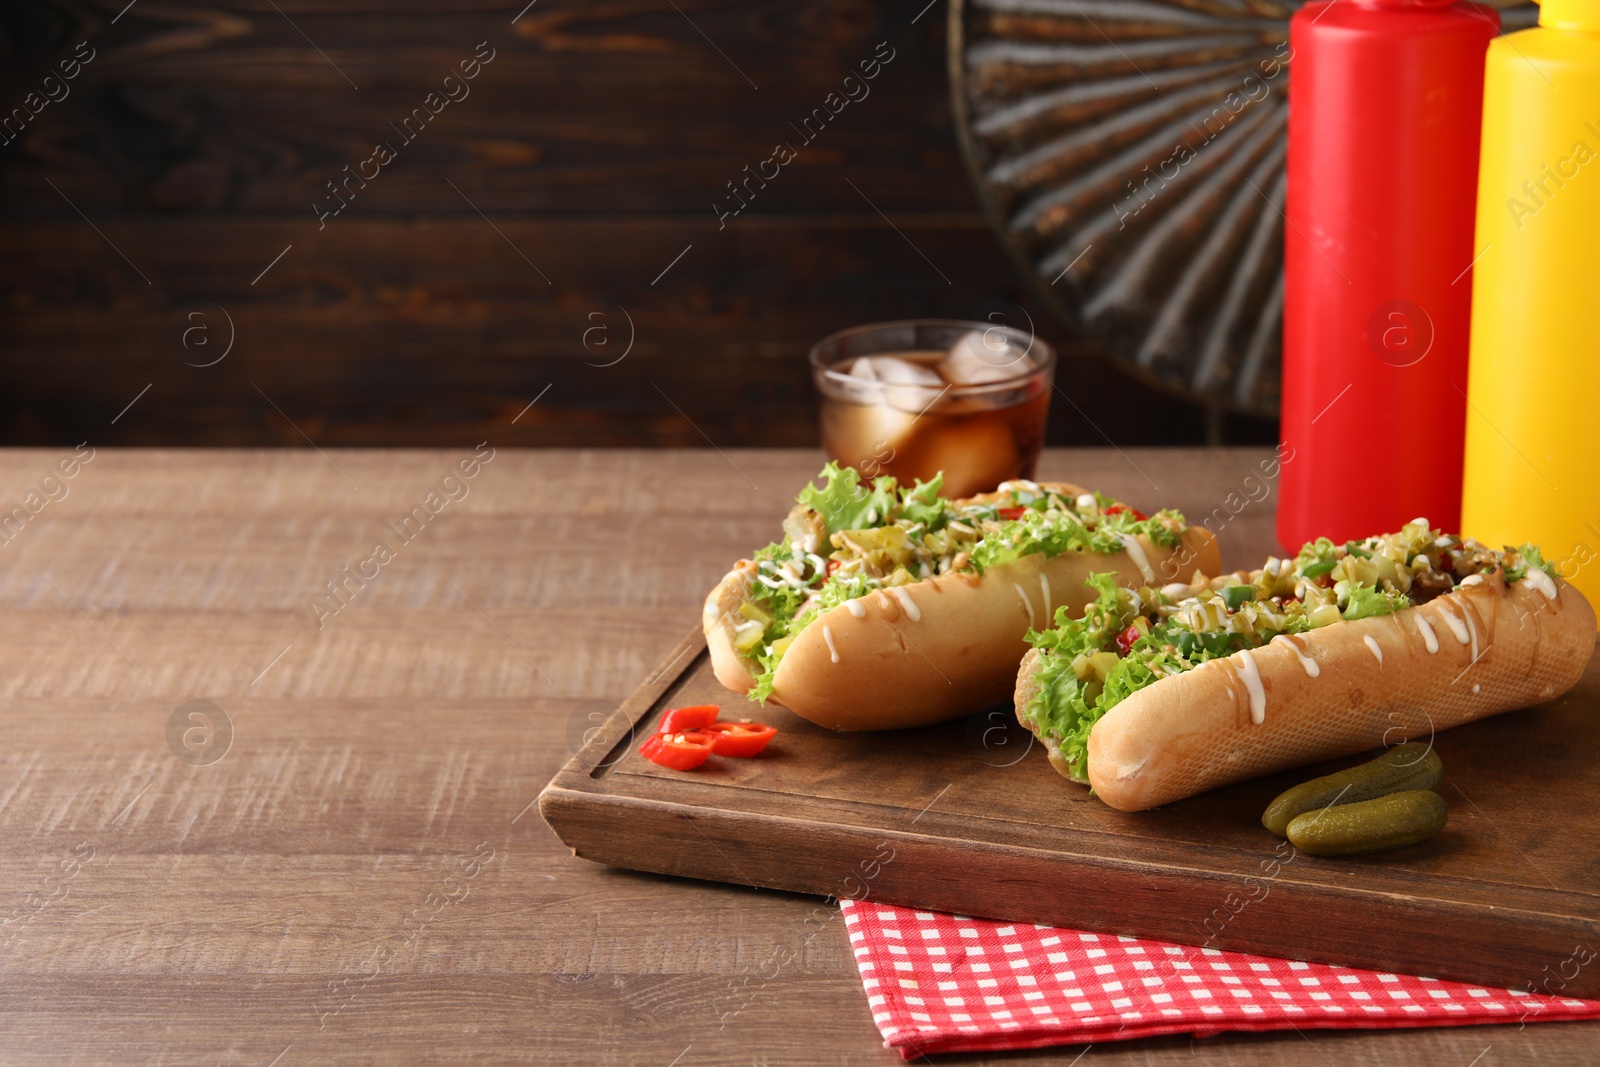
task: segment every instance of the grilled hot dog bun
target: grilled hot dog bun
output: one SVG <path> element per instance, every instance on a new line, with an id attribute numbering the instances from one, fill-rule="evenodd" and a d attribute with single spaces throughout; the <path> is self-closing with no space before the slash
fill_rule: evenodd
<path id="1" fill-rule="evenodd" d="M 1596 616 L 1577 589 L 1545 575 L 1508 584 L 1500 571 L 1418 607 L 1276 639 L 1262 648 L 1211 661 L 1135 693 L 1111 709 L 1089 733 L 1089 780 L 1099 798 L 1123 812 L 1142 810 L 1251 777 L 1390 745 L 1554 698 L 1577 684 L 1595 648 Z M 1261 721 L 1254 721 L 1248 656 L 1260 681 L 1255 700 Z"/>
<path id="2" fill-rule="evenodd" d="M 1092 596 L 1084 581 L 1093 572 L 1114 572 L 1126 585 L 1157 584 L 1218 568 L 1216 541 L 1204 528 L 1186 527 L 1177 546 L 1164 548 L 1139 534 L 1116 553 L 1073 549 L 1057 555 L 1032 554 L 988 567 L 981 576 L 971 569 L 955 570 L 895 588 L 877 590 L 824 612 L 795 636 L 777 666 L 769 699 L 818 724 L 845 731 L 892 729 L 924 725 L 966 714 L 1005 699 L 1027 646 L 1022 638 L 1031 629 L 1050 626 L 1057 607 L 1080 611 Z M 734 647 L 742 606 L 759 594 L 756 563 L 744 559 L 718 584 L 705 601 L 703 621 L 715 675 L 724 686 L 745 694 L 755 686 L 760 665 Z M 1027 484 L 1041 490 L 1078 498 L 1084 490 L 1064 483 Z M 956 504 L 992 503 L 1007 494 L 985 494 Z"/>
<path id="3" fill-rule="evenodd" d="M 1431 529 L 1421 518 L 1400 532 L 1336 546 L 1326 540 L 1308 544 L 1294 560 L 1270 560 L 1262 570 L 1130 593 L 1110 588 L 1080 616 L 1031 639 L 1036 645 L 1020 664 L 1014 695 L 1019 720 L 1042 739 L 1052 765 L 1064 776 L 1091 784 L 1102 801 L 1125 812 L 1147 809 L 1243 779 L 1393 744 L 1553 698 L 1577 684 L 1594 652 L 1596 613 L 1580 593 L 1551 572 L 1534 545 L 1498 552 Z"/>
<path id="4" fill-rule="evenodd" d="M 836 730 L 875 730 L 919 726 L 960 716 L 1004 700 L 1015 678 L 1017 660 L 1027 649 L 1023 639 L 1028 630 L 1048 625 L 1057 607 L 1081 610 L 1089 598 L 1083 582 L 1090 573 L 1113 571 L 1122 583 L 1136 586 L 1148 580 L 1126 552 L 1108 557 L 1085 551 L 1048 558 L 1036 554 L 991 568 L 980 577 L 970 573 L 951 574 L 864 598 L 865 616 L 857 618 L 847 605 L 831 610 L 801 632 L 779 666 L 772 698 L 805 718 Z M 1164 550 L 1145 542 L 1141 545 L 1152 569 L 1190 550 L 1199 566 L 1216 565 L 1217 549 L 1208 530 L 1191 526 L 1180 549 Z"/>

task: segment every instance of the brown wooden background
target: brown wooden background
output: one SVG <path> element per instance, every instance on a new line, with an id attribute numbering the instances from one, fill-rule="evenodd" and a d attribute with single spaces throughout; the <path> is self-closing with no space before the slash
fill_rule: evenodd
<path id="1" fill-rule="evenodd" d="M 810 444 L 817 438 L 804 350 L 825 332 L 866 321 L 905 316 L 1002 317 L 1070 349 L 1059 380 L 1081 411 L 1057 399 L 1050 439 L 1058 443 L 1182 443 L 1204 439 L 1204 412 L 1141 387 L 1075 348 L 1029 297 L 977 211 L 951 130 L 944 65 L 946 2 L 868 0 L 539 0 L 513 23 L 526 0 L 135 0 L 8 0 L 0 10 L 0 114 L 18 106 L 84 40 L 96 51 L 62 101 L 49 103 L 0 154 L 0 443 L 444 445 L 495 437 L 508 444 Z M 882 40 L 896 51 L 862 102 L 852 104 L 721 232 L 711 206 L 730 181 L 771 152 Z M 496 59 L 321 231 L 311 206 L 379 141 L 484 40 Z M 1244 421 L 1227 426 L 1232 441 L 1272 440 L 1273 427 Z"/>

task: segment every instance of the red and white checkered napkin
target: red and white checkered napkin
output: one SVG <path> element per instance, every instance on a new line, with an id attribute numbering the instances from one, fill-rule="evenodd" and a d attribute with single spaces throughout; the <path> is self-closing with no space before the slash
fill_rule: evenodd
<path id="1" fill-rule="evenodd" d="M 1175 1033 L 1205 1036 L 1228 1030 L 1413 1027 L 1600 1018 L 1600 1002 L 1544 996 L 1442 981 L 1023 924 L 1010 924 L 846 899 L 841 904 L 873 1016 L 889 1048 L 899 1048 L 907 1061 L 925 1053 L 1026 1048 L 1119 1040 Z"/>

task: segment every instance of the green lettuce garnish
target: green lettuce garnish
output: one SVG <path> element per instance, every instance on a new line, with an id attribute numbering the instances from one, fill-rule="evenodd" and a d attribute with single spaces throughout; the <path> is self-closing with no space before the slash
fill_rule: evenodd
<path id="1" fill-rule="evenodd" d="M 798 493 L 797 502 L 813 509 L 821 515 L 829 534 L 844 530 L 866 529 L 886 524 L 890 520 L 896 501 L 894 490 L 897 483 L 893 477 L 883 476 L 873 480 L 870 488 L 862 483 L 859 473 L 852 467 L 841 468 L 836 462 L 829 461 L 819 476 L 826 482 L 822 488 L 809 484 Z"/>
<path id="2" fill-rule="evenodd" d="M 942 495 L 944 478 L 941 472 L 928 482 L 918 481 L 913 488 L 902 490 L 900 514 L 909 521 L 922 523 L 930 531 L 942 528 L 949 519 L 952 509 L 950 501 Z"/>
<path id="3" fill-rule="evenodd" d="M 1076 778 L 1087 778 L 1087 739 L 1094 725 L 1117 704 L 1166 676 L 1187 671 L 1207 661 L 1231 655 L 1241 649 L 1262 647 L 1280 633 L 1301 633 L 1311 628 L 1305 616 L 1276 616 L 1274 626 L 1259 625 L 1252 633 L 1217 632 L 1195 633 L 1173 618 L 1151 625 L 1121 653 L 1117 643 L 1139 616 L 1132 593 L 1117 586 L 1114 573 L 1093 574 L 1088 581 L 1098 595 L 1080 619 L 1069 618 L 1066 608 L 1058 609 L 1056 630 L 1029 633 L 1027 640 L 1035 647 L 1045 651 L 1037 678 L 1039 690 L 1021 712 L 1042 735 L 1056 742 Z"/>
<path id="4" fill-rule="evenodd" d="M 1515 565 L 1508 563 L 1505 569 L 1506 579 L 1509 583 L 1524 579 L 1530 567 L 1539 569 L 1553 579 L 1557 577 L 1556 567 L 1545 560 L 1539 547 L 1528 542 L 1517 549 L 1515 554 L 1520 557 L 1520 561 Z"/>
<path id="5" fill-rule="evenodd" d="M 1392 614 L 1411 605 L 1409 598 L 1403 594 L 1385 591 L 1363 584 L 1356 584 L 1349 587 L 1347 604 L 1343 612 L 1343 618 L 1349 621 Z"/>
<path id="6" fill-rule="evenodd" d="M 1185 521 L 1179 512 L 1166 510 L 1146 519 L 1138 519 L 1128 512 L 1102 516 L 1093 531 L 1069 515 L 1050 520 L 1041 511 L 1029 509 L 1016 519 L 1006 523 L 998 533 L 989 536 L 973 550 L 972 564 L 979 573 L 996 564 L 1013 561 L 1032 554 L 1055 556 L 1074 550 L 1087 550 L 1102 554 L 1126 551 L 1121 535 L 1144 536 L 1153 543 L 1165 548 L 1176 547 L 1182 535 L 1168 526 L 1171 522 L 1181 528 Z"/>
<path id="7" fill-rule="evenodd" d="M 880 586 L 874 580 L 862 575 L 837 575 L 828 579 L 817 591 L 817 598 L 813 606 L 803 614 L 795 614 L 801 602 L 797 593 L 793 608 L 784 616 L 775 618 L 755 656 L 762 669 L 755 686 L 748 694 L 762 702 L 771 694 L 777 668 L 782 656 L 768 651 L 772 642 L 800 633 L 818 616 L 853 599 L 859 599 Z"/>
<path id="8" fill-rule="evenodd" d="M 759 659 L 762 667 L 762 671 L 755 684 L 749 691 L 747 695 L 756 700 L 763 703 L 771 696 L 773 690 L 776 671 L 780 658 L 771 654 L 763 646 Z"/>

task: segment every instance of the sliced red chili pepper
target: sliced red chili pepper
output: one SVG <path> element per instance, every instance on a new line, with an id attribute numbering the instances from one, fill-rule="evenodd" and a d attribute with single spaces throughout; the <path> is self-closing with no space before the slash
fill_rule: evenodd
<path id="1" fill-rule="evenodd" d="M 704 732 L 691 730 L 686 732 L 671 734 L 660 733 L 652 735 L 641 746 L 641 754 L 653 763 L 672 769 L 688 771 L 700 767 L 712 753 L 715 742 L 712 735 Z"/>
<path id="2" fill-rule="evenodd" d="M 1131 625 L 1115 638 L 1115 643 L 1119 651 L 1124 655 L 1128 654 L 1133 644 L 1143 635 L 1137 626 Z"/>
<path id="3" fill-rule="evenodd" d="M 842 566 L 841 561 L 835 559 L 831 559 L 827 561 L 826 572 L 830 577 Z"/>
<path id="4" fill-rule="evenodd" d="M 1017 507 L 999 508 L 997 512 L 998 516 L 1002 519 L 1008 521 L 1019 519 L 1028 509 L 1026 507 L 1018 506 Z"/>
<path id="5" fill-rule="evenodd" d="M 1119 514 L 1125 512 L 1131 514 L 1137 521 L 1146 521 L 1148 517 L 1143 513 L 1126 505 L 1119 503 L 1107 506 L 1104 510 L 1104 514 L 1109 515 Z"/>
<path id="6" fill-rule="evenodd" d="M 760 753 L 777 733 L 777 728 L 768 725 L 750 722 L 719 722 L 710 725 L 706 732 L 714 738 L 714 755 L 741 758 L 754 756 Z"/>
<path id="7" fill-rule="evenodd" d="M 675 734 L 693 730 L 702 730 L 715 722 L 720 712 L 719 706 L 708 704 L 667 710 L 663 715 L 658 728 L 658 733 L 667 734 Z"/>

